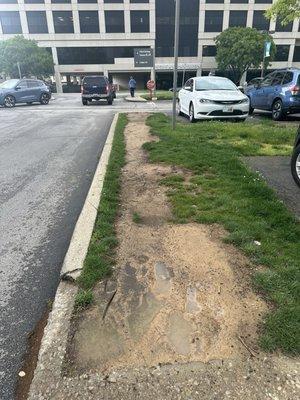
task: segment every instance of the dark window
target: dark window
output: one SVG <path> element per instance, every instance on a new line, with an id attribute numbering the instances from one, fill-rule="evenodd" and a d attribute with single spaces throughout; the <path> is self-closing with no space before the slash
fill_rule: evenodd
<path id="1" fill-rule="evenodd" d="M 283 79 L 285 74 L 286 73 L 282 71 L 280 72 L 276 72 L 272 82 L 272 86 L 281 85 Z"/>
<path id="2" fill-rule="evenodd" d="M 231 3 L 236 4 L 242 4 L 247 3 L 250 1 L 248 0 L 230 0 Z"/>
<path id="3" fill-rule="evenodd" d="M 293 62 L 300 62 L 300 46 L 295 46 L 295 48 L 293 58 Z"/>
<path id="4" fill-rule="evenodd" d="M 288 61 L 289 52 L 290 46 L 288 45 L 276 45 L 276 50 L 275 61 Z"/>
<path id="5" fill-rule="evenodd" d="M 149 32 L 149 11 L 132 11 L 130 12 L 131 22 L 131 32 Z"/>
<path id="6" fill-rule="evenodd" d="M 104 0 L 104 3 L 123 3 L 123 0 Z"/>
<path id="7" fill-rule="evenodd" d="M 272 74 L 267 75 L 261 83 L 261 86 L 265 87 L 273 85 L 272 84 L 273 80 L 275 76 L 275 73 L 270 73 Z"/>
<path id="8" fill-rule="evenodd" d="M 289 22 L 288 24 L 283 26 L 282 24 L 281 26 L 281 23 L 279 19 L 276 20 L 276 24 L 275 31 L 278 32 L 291 32 L 293 27 L 293 22 Z"/>
<path id="9" fill-rule="evenodd" d="M 272 0 L 256 0 L 253 2 L 260 4 L 267 4 L 272 3 Z"/>
<path id="10" fill-rule="evenodd" d="M 71 0 L 51 0 L 51 3 L 58 4 L 71 3 Z"/>
<path id="11" fill-rule="evenodd" d="M 54 27 L 55 33 L 74 33 L 73 20 L 73 18 L 72 11 L 53 11 L 53 15 Z"/>
<path id="12" fill-rule="evenodd" d="M 21 88 L 22 89 L 27 89 L 28 87 L 27 81 L 26 80 L 22 80 L 18 83 L 17 87 Z"/>
<path id="13" fill-rule="evenodd" d="M 149 3 L 149 0 L 130 0 L 130 3 Z"/>
<path id="14" fill-rule="evenodd" d="M 209 3 L 215 4 L 213 3 L 224 3 L 224 0 L 206 0 L 206 3 L 210 4 Z"/>
<path id="15" fill-rule="evenodd" d="M 98 11 L 79 11 L 79 13 L 80 29 L 81 33 L 99 33 L 99 22 Z"/>
<path id="16" fill-rule="evenodd" d="M 48 33 L 48 28 L 47 23 L 46 12 L 44 11 L 27 11 L 26 13 L 28 25 L 29 33 L 33 34 L 44 33 Z"/>
<path id="17" fill-rule="evenodd" d="M 253 16 L 253 28 L 255 28 L 258 30 L 264 30 L 268 31 L 269 30 L 270 22 L 264 15 L 265 11 L 259 10 L 255 10 Z"/>
<path id="18" fill-rule="evenodd" d="M 17 2 L 17 0 L 0 0 L 0 4 L 16 4 Z"/>
<path id="19" fill-rule="evenodd" d="M 43 86 L 42 82 L 41 81 L 33 80 L 27 80 L 27 84 L 29 88 L 35 88 Z"/>
<path id="20" fill-rule="evenodd" d="M 105 16 L 106 32 L 109 33 L 123 32 L 125 31 L 124 24 L 124 12 L 122 11 L 105 11 Z"/>
<path id="21" fill-rule="evenodd" d="M 27 4 L 43 4 L 44 2 L 44 0 L 24 0 L 24 3 Z"/>
<path id="22" fill-rule="evenodd" d="M 205 32 L 221 32 L 223 27 L 223 11 L 205 11 Z"/>
<path id="23" fill-rule="evenodd" d="M 86 64 L 114 64 L 114 58 L 134 58 L 134 47 L 58 47 L 57 50 L 59 64 L 63 65 Z"/>
<path id="24" fill-rule="evenodd" d="M 285 85 L 289 83 L 293 80 L 293 73 L 288 71 L 287 73 L 286 71 L 284 78 L 282 82 L 282 85 Z"/>
<path id="25" fill-rule="evenodd" d="M 85 76 L 83 80 L 83 85 L 87 85 L 91 86 L 96 85 L 101 87 L 106 86 L 108 82 L 105 77 L 99 76 L 90 76 L 92 77 Z"/>
<path id="26" fill-rule="evenodd" d="M 203 46 L 203 57 L 215 57 L 216 55 L 216 46 L 212 45 L 206 45 L 208 46 Z"/>
<path id="27" fill-rule="evenodd" d="M 159 57 L 170 57 L 174 55 L 174 27 L 175 5 L 174 0 L 156 0 L 156 55 Z M 198 56 L 198 33 L 199 11 L 199 0 L 186 0 L 181 2 L 181 7 L 179 47 L 179 56 L 183 57 L 188 56 Z"/>
<path id="28" fill-rule="evenodd" d="M 81 3 L 96 3 L 99 1 L 95 0 L 78 0 L 76 1 L 80 4 Z"/>
<path id="29" fill-rule="evenodd" d="M 229 27 L 245 27 L 247 22 L 247 11 L 230 11 L 229 20 Z"/>
<path id="30" fill-rule="evenodd" d="M 17 34 L 22 33 L 22 31 L 20 19 L 19 12 L 15 11 L 2 11 L 4 12 L 0 12 L 0 20 L 2 28 L 2 32 L 5 34 Z"/>

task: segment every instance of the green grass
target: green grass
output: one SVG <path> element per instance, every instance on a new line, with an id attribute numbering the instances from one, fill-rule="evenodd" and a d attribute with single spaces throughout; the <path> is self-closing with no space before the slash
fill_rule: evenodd
<path id="1" fill-rule="evenodd" d="M 157 100 L 172 100 L 173 98 L 173 92 L 169 91 L 157 90 L 155 93 Z M 142 92 L 141 97 L 147 100 L 150 100 L 150 97 L 149 92 L 147 93 L 143 93 Z"/>
<path id="2" fill-rule="evenodd" d="M 96 282 L 111 275 L 113 266 L 115 265 L 115 250 L 118 243 L 115 230 L 115 222 L 119 207 L 120 182 L 121 174 L 121 170 L 125 162 L 125 149 L 124 130 L 127 123 L 127 118 L 125 114 L 120 114 L 117 124 L 110 157 L 105 177 L 100 203 L 94 229 L 88 251 L 84 264 L 83 270 L 77 281 L 81 288 L 85 290 L 90 289 L 94 286 Z"/>
<path id="3" fill-rule="evenodd" d="M 278 199 L 274 193 L 258 175 L 248 170 L 241 160 L 241 156 L 250 155 L 290 155 L 296 128 L 269 123 L 252 124 L 246 123 L 202 122 L 194 125 L 178 124 L 175 132 L 171 131 L 170 120 L 162 114 L 156 114 L 147 119 L 153 133 L 160 137 L 161 141 L 144 144 L 152 162 L 162 162 L 187 168 L 193 172 L 192 178 L 186 183 L 180 174 L 165 178 L 162 183 L 168 185 L 168 193 L 173 209 L 175 222 L 182 223 L 192 221 L 200 223 L 218 223 L 224 226 L 229 233 L 225 240 L 237 246 L 256 264 L 265 266 L 264 272 L 258 273 L 253 278 L 256 289 L 265 295 L 272 305 L 272 309 L 263 322 L 260 342 L 263 348 L 271 351 L 279 349 L 292 354 L 300 354 L 300 346 L 300 225 L 295 218 Z M 260 241 L 262 246 L 257 246 L 253 241 Z"/>
<path id="4" fill-rule="evenodd" d="M 77 294 L 75 300 L 75 310 L 79 311 L 84 309 L 91 305 L 94 299 L 93 292 L 90 290 L 82 290 L 81 288 Z"/>

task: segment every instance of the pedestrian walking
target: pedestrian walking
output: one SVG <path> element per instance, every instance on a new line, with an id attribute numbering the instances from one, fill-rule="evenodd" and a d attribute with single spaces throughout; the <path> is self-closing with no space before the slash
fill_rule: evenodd
<path id="1" fill-rule="evenodd" d="M 136 82 L 134 78 L 131 75 L 129 82 L 129 86 L 131 97 L 134 97 L 135 93 L 136 86 Z"/>

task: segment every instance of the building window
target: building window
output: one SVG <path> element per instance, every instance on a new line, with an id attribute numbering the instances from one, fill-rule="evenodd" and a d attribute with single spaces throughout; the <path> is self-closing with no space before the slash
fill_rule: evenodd
<path id="1" fill-rule="evenodd" d="M 276 24 L 275 31 L 278 32 L 291 32 L 293 27 L 293 22 L 288 23 L 288 24 L 283 26 L 282 24 L 281 26 L 281 23 L 279 19 L 276 20 Z"/>
<path id="2" fill-rule="evenodd" d="M 57 52 L 59 64 L 63 65 L 90 64 L 114 64 L 116 58 L 134 58 L 134 47 L 126 47 L 121 47 L 58 47 Z"/>
<path id="3" fill-rule="evenodd" d="M 149 3 L 149 0 L 130 0 L 130 3 Z"/>
<path id="4" fill-rule="evenodd" d="M 293 58 L 293 62 L 300 62 L 300 46 L 295 46 L 295 48 Z"/>
<path id="5" fill-rule="evenodd" d="M 215 57 L 216 55 L 216 46 L 212 45 L 206 45 L 204 46 L 203 47 L 203 57 Z"/>
<path id="6" fill-rule="evenodd" d="M 104 0 L 104 3 L 123 3 L 123 0 Z"/>
<path id="7" fill-rule="evenodd" d="M 105 15 L 106 33 L 120 33 L 125 32 L 124 21 L 124 12 L 122 11 L 105 11 Z"/>
<path id="8" fill-rule="evenodd" d="M 132 11 L 130 12 L 131 24 L 131 32 L 135 33 L 136 32 L 149 32 L 149 11 Z"/>
<path id="9" fill-rule="evenodd" d="M 0 4 L 16 4 L 17 2 L 17 0 L 0 0 Z"/>
<path id="10" fill-rule="evenodd" d="M 44 4 L 44 0 L 24 0 L 24 3 L 27 4 Z"/>
<path id="11" fill-rule="evenodd" d="M 60 4 L 71 3 L 71 0 L 51 0 L 51 3 L 56 4 Z"/>
<path id="12" fill-rule="evenodd" d="M 223 11 L 205 11 L 205 32 L 221 32 L 223 27 Z"/>
<path id="13" fill-rule="evenodd" d="M 17 34 L 22 33 L 22 29 L 20 19 L 19 12 L 15 11 L 3 11 L 5 12 L 0 12 L 0 20 L 3 34 Z"/>
<path id="14" fill-rule="evenodd" d="M 276 50 L 275 61 L 288 61 L 289 53 L 290 46 L 288 45 L 276 45 Z"/>
<path id="15" fill-rule="evenodd" d="M 76 1 L 80 4 L 81 3 L 87 4 L 85 3 L 98 3 L 98 1 L 96 0 L 78 0 Z"/>
<path id="16" fill-rule="evenodd" d="M 247 11 L 230 11 L 229 20 L 229 27 L 245 27 L 247 23 Z"/>
<path id="17" fill-rule="evenodd" d="M 255 28 L 258 30 L 260 30 L 269 31 L 270 21 L 264 16 L 265 11 L 259 10 L 255 10 L 253 16 L 253 28 Z"/>
<path id="18" fill-rule="evenodd" d="M 53 17 L 54 27 L 55 33 L 74 33 L 73 20 L 73 18 L 72 11 L 53 11 Z"/>
<path id="19" fill-rule="evenodd" d="M 184 57 L 197 57 L 198 53 L 198 34 L 199 12 L 199 0 L 186 0 L 181 2 L 181 8 L 179 44 L 179 56 Z M 156 0 L 156 57 L 172 57 L 174 54 L 174 31 L 175 9 L 175 5 L 174 0 Z"/>
<path id="20" fill-rule="evenodd" d="M 48 28 L 47 23 L 46 12 L 44 11 L 27 11 L 26 14 L 28 25 L 29 33 L 33 34 L 48 33 Z"/>
<path id="21" fill-rule="evenodd" d="M 79 11 L 79 13 L 80 29 L 81 33 L 99 33 L 99 22 L 98 11 Z"/>
<path id="22" fill-rule="evenodd" d="M 244 4 L 249 2 L 249 0 L 230 0 L 230 3 L 235 4 Z"/>
<path id="23" fill-rule="evenodd" d="M 224 3 L 224 0 L 206 0 L 206 3 L 209 3 L 207 4 L 212 3 L 210 4 L 219 3 Z"/>
<path id="24" fill-rule="evenodd" d="M 255 0 L 254 2 L 258 4 L 271 4 L 273 0 Z"/>

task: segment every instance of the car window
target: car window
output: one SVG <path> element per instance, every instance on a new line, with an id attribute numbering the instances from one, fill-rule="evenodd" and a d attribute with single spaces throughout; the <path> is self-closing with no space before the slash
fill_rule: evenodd
<path id="1" fill-rule="evenodd" d="M 184 88 L 188 88 L 191 89 L 191 79 L 190 79 L 187 81 L 186 82 L 184 86 Z"/>
<path id="2" fill-rule="evenodd" d="M 29 80 L 28 79 L 27 84 L 29 88 L 35 88 L 39 87 L 39 85 L 38 81 L 33 80 Z"/>
<path id="3" fill-rule="evenodd" d="M 83 81 L 83 85 L 92 86 L 106 86 L 107 83 L 104 77 L 100 77 L 100 76 L 98 77 L 85 77 Z"/>
<path id="4" fill-rule="evenodd" d="M 274 78 L 272 82 L 272 86 L 281 85 L 283 79 L 285 74 L 285 72 L 281 71 L 283 72 L 279 72 L 275 73 L 275 74 Z"/>
<path id="5" fill-rule="evenodd" d="M 0 88 L 5 89 L 10 89 L 14 88 L 19 81 L 18 79 L 10 79 L 12 80 L 8 80 L 0 84 Z"/>
<path id="6" fill-rule="evenodd" d="M 292 82 L 293 78 L 293 73 L 289 71 L 287 71 L 284 76 L 282 83 L 282 85 L 288 84 L 288 83 Z"/>
<path id="7" fill-rule="evenodd" d="M 194 87 L 194 80 L 192 79 L 191 78 L 190 83 L 191 91 L 193 91 Z"/>
<path id="8" fill-rule="evenodd" d="M 24 80 L 23 80 L 19 82 L 17 86 L 21 88 L 22 89 L 28 88 L 27 82 Z"/>
<path id="9" fill-rule="evenodd" d="M 262 81 L 261 86 L 271 86 L 273 79 L 275 74 L 273 73 L 270 74 Z"/>

